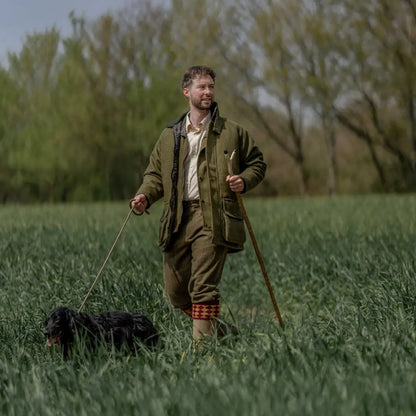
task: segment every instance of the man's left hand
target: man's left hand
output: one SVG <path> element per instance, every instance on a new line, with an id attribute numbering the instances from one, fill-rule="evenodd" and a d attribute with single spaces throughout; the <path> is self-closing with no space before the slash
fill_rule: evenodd
<path id="1" fill-rule="evenodd" d="M 245 187 L 244 180 L 238 175 L 228 175 L 226 178 L 226 180 L 229 184 L 230 185 L 230 189 L 234 192 L 239 193 L 243 192 Z"/>

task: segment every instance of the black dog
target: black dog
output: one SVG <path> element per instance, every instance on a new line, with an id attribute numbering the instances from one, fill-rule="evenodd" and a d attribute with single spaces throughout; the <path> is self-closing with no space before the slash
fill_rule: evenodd
<path id="1" fill-rule="evenodd" d="M 82 337 L 88 345 L 94 347 L 101 341 L 114 346 L 119 351 L 123 345 L 128 347 L 130 351 L 135 352 L 135 341 L 139 340 L 148 347 L 154 347 L 159 339 L 158 333 L 152 322 L 146 317 L 139 313 L 132 313 L 120 311 L 112 311 L 90 315 L 85 313 L 78 313 L 66 307 L 56 307 L 46 318 L 43 334 L 48 338 L 47 345 L 59 344 L 61 346 L 63 357 L 67 358 L 73 344 L 76 335 Z"/>

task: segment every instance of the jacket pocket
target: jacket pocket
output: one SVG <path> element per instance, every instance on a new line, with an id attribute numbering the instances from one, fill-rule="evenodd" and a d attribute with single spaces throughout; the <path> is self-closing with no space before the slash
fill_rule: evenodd
<path id="1" fill-rule="evenodd" d="M 225 240 L 231 243 L 243 244 L 245 241 L 245 232 L 243 218 L 242 214 L 237 201 L 233 199 L 229 198 L 223 198 L 223 207 L 224 229 L 224 236 Z"/>
<path id="2" fill-rule="evenodd" d="M 163 247 L 165 246 L 168 238 L 168 228 L 170 216 L 170 208 L 167 206 L 165 206 L 160 220 L 159 233 L 159 244 L 162 248 Z"/>

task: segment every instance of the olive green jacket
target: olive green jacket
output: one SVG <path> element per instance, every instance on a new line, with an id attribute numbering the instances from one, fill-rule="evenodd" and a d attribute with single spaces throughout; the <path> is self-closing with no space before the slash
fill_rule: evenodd
<path id="1" fill-rule="evenodd" d="M 225 180 L 228 173 L 225 152 L 230 156 L 235 149 L 235 155 L 232 160 L 233 173 L 240 175 L 245 182 L 245 192 L 253 188 L 263 179 L 266 169 L 266 165 L 263 160 L 263 155 L 245 129 L 234 122 L 220 116 L 215 102 L 210 110 L 212 118 L 202 143 L 197 165 L 200 202 L 204 220 L 204 228 L 211 230 L 213 243 L 226 246 L 231 251 L 237 251 L 242 250 L 245 239 L 245 233 L 243 219 L 235 193 L 231 191 L 229 185 Z M 169 250 L 169 244 L 181 221 L 184 180 L 184 160 L 188 151 L 188 143 L 186 139 L 185 120 L 186 112 L 181 117 L 170 124 L 163 130 L 151 154 L 149 164 L 144 174 L 143 182 L 136 194 L 144 194 L 148 200 L 149 207 L 162 197 L 164 203 L 159 232 L 159 245 L 165 250 Z"/>

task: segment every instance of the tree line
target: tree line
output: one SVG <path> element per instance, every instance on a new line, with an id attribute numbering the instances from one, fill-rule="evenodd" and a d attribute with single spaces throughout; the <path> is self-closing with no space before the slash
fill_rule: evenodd
<path id="1" fill-rule="evenodd" d="M 0 196 L 2 201 L 80 201 L 130 198 L 138 186 L 150 152 L 163 127 L 187 108 L 187 103 L 181 94 L 180 83 L 183 72 L 192 64 L 207 64 L 217 71 L 217 96 L 221 112 L 246 126 L 262 147 L 269 167 L 267 177 L 257 192 L 264 194 L 327 194 L 373 192 L 410 192 L 416 189 L 416 4 L 413 0 L 369 0 L 365 2 L 325 0 L 172 0 L 163 3 L 138 0 L 125 8 L 90 21 L 71 12 L 72 34 L 64 36 L 54 27 L 26 35 L 20 51 L 9 52 L 7 64 L 0 66 Z"/>

